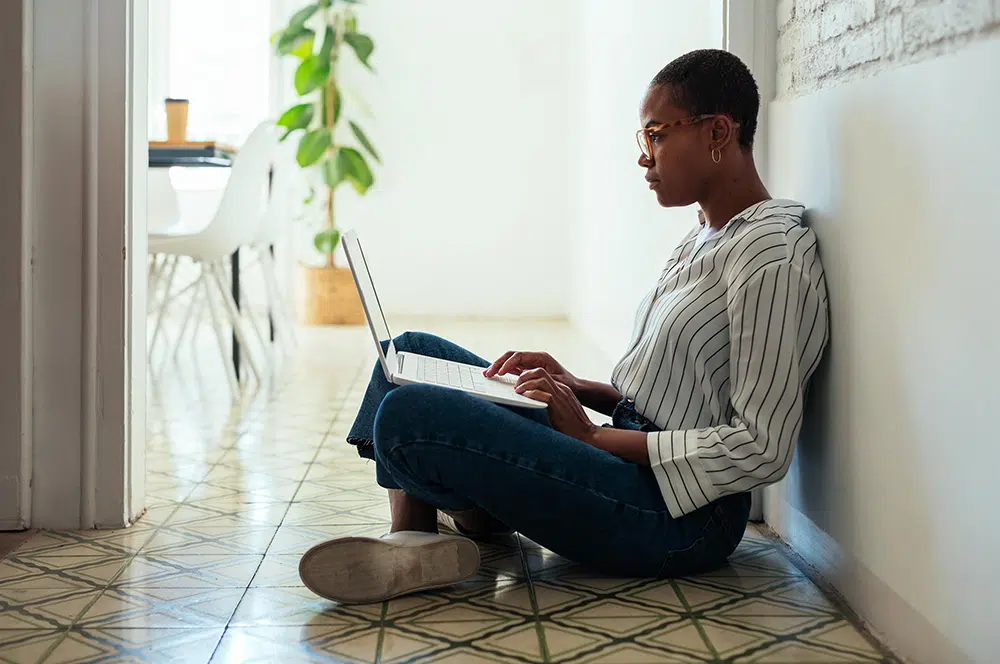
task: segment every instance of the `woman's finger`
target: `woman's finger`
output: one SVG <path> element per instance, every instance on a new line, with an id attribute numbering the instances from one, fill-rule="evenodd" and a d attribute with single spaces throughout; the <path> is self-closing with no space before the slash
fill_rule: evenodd
<path id="1" fill-rule="evenodd" d="M 536 369 L 524 374 L 519 380 L 515 387 L 515 391 L 524 393 L 524 391 L 534 389 L 543 390 L 550 394 L 555 395 L 561 394 L 558 388 L 558 383 L 552 379 L 544 369 Z"/>
<path id="2" fill-rule="evenodd" d="M 526 392 L 523 395 L 529 398 L 547 403 L 550 403 L 552 399 L 552 395 L 547 392 L 539 390 L 530 390 Z"/>
<path id="3" fill-rule="evenodd" d="M 484 372 L 485 377 L 493 377 L 503 365 L 511 356 L 515 354 L 514 351 L 507 351 L 499 358 L 492 363 Z"/>
<path id="4" fill-rule="evenodd" d="M 545 389 L 547 386 L 542 379 L 535 378 L 518 383 L 515 387 L 515 392 L 523 394 L 531 390 Z"/>
<path id="5" fill-rule="evenodd" d="M 497 373 L 499 375 L 505 375 L 509 373 L 519 374 L 521 371 L 521 367 L 523 359 L 523 353 L 519 352 L 515 352 L 500 368 Z"/>
<path id="6" fill-rule="evenodd" d="M 529 380 L 534 380 L 545 377 L 548 375 L 544 368 L 534 368 L 521 372 L 517 384 L 521 384 Z"/>

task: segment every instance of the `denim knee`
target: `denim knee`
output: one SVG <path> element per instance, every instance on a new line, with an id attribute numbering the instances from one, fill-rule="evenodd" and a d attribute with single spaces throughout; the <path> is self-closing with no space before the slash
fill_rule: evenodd
<path id="1" fill-rule="evenodd" d="M 394 451 L 409 444 L 414 436 L 407 435 L 418 433 L 427 423 L 425 416 L 426 407 L 437 388 L 427 385 L 403 385 L 386 394 L 376 413 L 374 421 L 374 433 L 375 453 L 378 458 L 385 459 Z"/>
<path id="2" fill-rule="evenodd" d="M 416 352 L 416 348 L 422 347 L 422 342 L 426 340 L 433 335 L 424 332 L 406 331 L 393 338 L 393 345 L 397 351 L 408 352 Z"/>

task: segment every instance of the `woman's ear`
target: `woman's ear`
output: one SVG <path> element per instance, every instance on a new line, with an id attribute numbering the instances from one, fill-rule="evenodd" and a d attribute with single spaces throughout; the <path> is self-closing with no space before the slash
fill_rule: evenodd
<path id="1" fill-rule="evenodd" d="M 720 115 L 713 119 L 711 127 L 711 148 L 721 150 L 732 141 L 735 139 L 736 124 L 728 116 Z"/>

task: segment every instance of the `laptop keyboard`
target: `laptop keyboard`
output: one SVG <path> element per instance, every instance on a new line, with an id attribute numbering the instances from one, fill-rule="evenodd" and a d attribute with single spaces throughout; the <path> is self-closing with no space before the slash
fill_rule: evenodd
<path id="1" fill-rule="evenodd" d="M 516 382 L 516 378 L 512 379 L 489 380 L 484 377 L 480 368 L 426 357 L 418 355 L 416 375 L 417 379 L 433 384 L 461 389 L 483 392 L 493 392 L 500 388 L 501 383 L 512 385 Z"/>

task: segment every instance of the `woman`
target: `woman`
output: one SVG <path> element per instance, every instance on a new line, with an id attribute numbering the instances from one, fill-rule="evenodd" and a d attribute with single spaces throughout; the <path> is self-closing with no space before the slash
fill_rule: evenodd
<path id="1" fill-rule="evenodd" d="M 721 566 L 738 545 L 748 522 L 751 489 L 778 481 L 787 470 L 801 423 L 806 385 L 822 355 L 828 336 L 825 281 L 813 233 L 801 225 L 802 204 L 771 199 L 758 174 L 751 154 L 759 105 L 757 86 L 743 62 L 725 51 L 701 50 L 680 57 L 656 74 L 642 102 L 639 165 L 662 207 L 700 205 L 700 223 L 677 248 L 638 309 L 632 341 L 607 384 L 578 379 L 547 353 L 509 352 L 491 363 L 438 337 L 409 332 L 394 340 L 397 349 L 483 366 L 487 377 L 517 375 L 517 391 L 548 403 L 546 410 L 518 410 L 439 386 L 391 386 L 377 365 L 348 440 L 376 462 L 378 483 L 389 490 L 392 532 L 382 538 L 340 538 L 318 545 L 304 555 L 299 570 L 305 585 L 320 595 L 340 602 L 370 602 L 466 580 L 478 570 L 479 552 L 472 539 L 437 533 L 438 510 L 449 513 L 458 532 L 474 537 L 515 530 L 559 554 L 611 575 L 672 577 Z M 612 416 L 613 426 L 597 427 L 587 418 L 585 406 Z"/>

